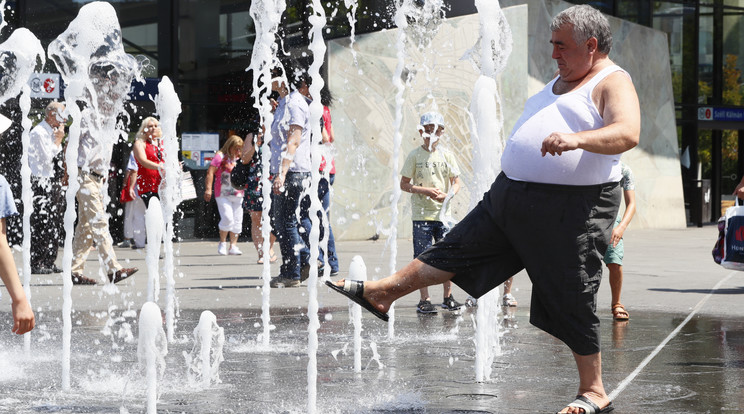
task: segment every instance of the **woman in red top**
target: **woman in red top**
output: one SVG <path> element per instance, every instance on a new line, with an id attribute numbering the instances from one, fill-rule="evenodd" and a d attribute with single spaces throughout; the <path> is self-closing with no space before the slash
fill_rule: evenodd
<path id="1" fill-rule="evenodd" d="M 159 121 L 153 117 L 147 117 L 143 121 L 137 134 L 137 139 L 134 144 L 133 150 L 138 169 L 137 172 L 136 183 L 138 192 L 146 207 L 149 207 L 149 202 L 152 197 L 158 197 L 158 190 L 162 179 L 163 165 L 163 158 L 161 144 L 161 140 L 162 132 L 159 126 Z"/>
<path id="2" fill-rule="evenodd" d="M 333 103 L 333 97 L 326 85 L 321 91 L 320 99 L 323 106 L 322 125 L 321 129 L 323 146 L 322 147 L 323 155 L 320 166 L 321 177 L 318 188 L 318 195 L 326 215 L 329 219 L 327 224 L 329 232 L 327 247 L 327 252 L 320 251 L 319 254 L 319 260 L 324 263 L 326 254 L 327 253 L 328 263 L 331 267 L 330 276 L 336 276 L 339 272 L 339 264 L 335 246 L 335 240 L 331 226 L 330 219 L 330 201 L 331 195 L 330 191 L 334 181 L 336 172 L 335 163 L 335 150 L 333 146 L 335 138 L 331 120 L 330 108 Z M 325 230 L 321 228 L 321 236 Z"/>

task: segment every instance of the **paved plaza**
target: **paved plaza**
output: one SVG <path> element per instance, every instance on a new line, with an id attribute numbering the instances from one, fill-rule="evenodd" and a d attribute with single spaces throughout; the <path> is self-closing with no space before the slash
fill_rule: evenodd
<path id="1" fill-rule="evenodd" d="M 320 328 L 317 358 L 317 413 L 547 413 L 557 411 L 573 398 L 578 383 L 569 349 L 529 324 L 530 282 L 523 272 L 515 278 L 517 309 L 508 311 L 502 323 L 501 354 L 495 357 L 490 381 L 476 384 L 474 370 L 474 309 L 423 316 L 416 313 L 417 293 L 396 302 L 394 337 L 390 337 L 387 325 L 365 313 L 362 337 L 362 372 L 353 372 L 353 340 L 346 299 L 322 285 L 318 290 Z M 674 230 L 627 230 L 625 237 L 625 282 L 622 299 L 632 317 L 628 323 L 614 323 L 611 318 L 609 285 L 605 278 L 599 294 L 605 387 L 614 395 L 615 413 L 661 412 L 666 413 L 744 412 L 744 311 L 741 306 L 744 289 L 744 274 L 724 269 L 714 263 L 710 253 L 717 234 L 715 226 Z M 258 265 L 252 244 L 242 243 L 243 256 L 216 256 L 216 241 L 188 241 L 175 244 L 176 291 L 178 307 L 175 341 L 171 342 L 161 385 L 158 413 L 306 413 L 308 380 L 307 287 L 271 290 L 271 350 L 260 346 L 262 265 Z M 70 393 L 61 392 L 62 285 L 58 275 L 33 275 L 31 302 L 37 313 L 38 328 L 31 333 L 31 356 L 23 355 L 23 341 L 9 334 L 9 314 L 0 315 L 0 413 L 145 413 L 144 377 L 137 363 L 137 312 L 146 300 L 148 275 L 144 251 L 116 248 L 123 265 L 140 267 L 139 273 L 113 288 L 100 286 L 73 286 L 72 385 Z M 193 351 L 192 331 L 204 309 L 214 312 L 225 331 L 224 361 L 219 369 L 221 382 L 205 388 L 188 382 L 183 353 Z M 365 260 L 369 279 L 387 275 L 390 248 L 382 238 L 377 241 L 343 241 L 338 244 L 343 278 L 353 257 L 359 255 Z M 410 260 L 412 248 L 410 240 L 398 240 L 398 268 Z M 89 277 L 97 277 L 98 260 L 92 253 L 86 269 Z M 435 302 L 442 296 L 440 286 L 429 289 Z M 457 288 L 454 296 L 462 302 L 467 295 Z M 165 282 L 158 303 L 164 308 Z M 2 311 L 10 309 L 4 294 Z M 276 275 L 279 266 L 272 265 L 271 274 Z"/>

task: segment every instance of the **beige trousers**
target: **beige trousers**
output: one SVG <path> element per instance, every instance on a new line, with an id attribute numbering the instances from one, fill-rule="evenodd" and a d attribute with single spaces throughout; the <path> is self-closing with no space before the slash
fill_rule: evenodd
<path id="1" fill-rule="evenodd" d="M 78 204 L 78 220 L 73 239 L 73 253 L 72 272 L 82 274 L 89 251 L 95 241 L 99 256 L 103 258 L 107 273 L 110 274 L 123 268 L 117 261 L 109 231 L 108 220 L 103 200 L 102 187 L 102 179 L 81 171 L 79 178 L 81 185 L 76 197 Z"/>

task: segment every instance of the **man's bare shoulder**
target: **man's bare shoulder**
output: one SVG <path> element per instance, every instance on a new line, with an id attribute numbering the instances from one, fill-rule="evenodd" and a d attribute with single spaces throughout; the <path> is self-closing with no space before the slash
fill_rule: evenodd
<path id="1" fill-rule="evenodd" d="M 608 75 L 597 84 L 595 91 L 602 93 L 607 91 L 611 92 L 621 90 L 629 90 L 636 91 L 630 76 L 626 71 L 620 69 L 613 72 Z"/>
<path id="2" fill-rule="evenodd" d="M 600 110 L 604 107 L 604 103 L 609 99 L 616 99 L 614 98 L 626 99 L 622 97 L 635 96 L 637 100 L 637 94 L 631 78 L 629 74 L 623 70 L 618 70 L 611 73 L 599 82 L 592 92 L 592 98 L 595 104 Z"/>

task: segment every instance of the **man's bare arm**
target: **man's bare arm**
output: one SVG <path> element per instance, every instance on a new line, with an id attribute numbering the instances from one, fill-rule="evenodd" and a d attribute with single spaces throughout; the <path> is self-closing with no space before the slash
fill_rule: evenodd
<path id="1" fill-rule="evenodd" d="M 565 133 L 555 132 L 549 135 L 544 141 L 541 149 L 543 156 L 548 153 L 552 155 L 559 155 L 564 151 L 579 149 L 601 154 L 620 154 L 636 146 L 639 142 L 640 130 L 640 109 L 637 95 L 630 79 L 624 74 L 620 72 L 615 72 L 603 80 L 595 89 L 598 99 L 597 106 L 605 122 L 605 126 L 595 130 L 591 130 L 574 133 Z"/>

